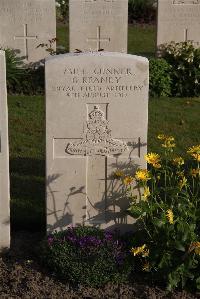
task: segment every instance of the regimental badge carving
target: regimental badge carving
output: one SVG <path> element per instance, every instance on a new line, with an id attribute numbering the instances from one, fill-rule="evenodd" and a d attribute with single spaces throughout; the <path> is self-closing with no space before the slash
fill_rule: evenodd
<path id="1" fill-rule="evenodd" d="M 94 108 L 88 115 L 88 120 L 85 127 L 81 141 L 72 142 L 68 143 L 66 148 L 66 152 L 72 155 L 82 155 L 86 156 L 97 155 L 101 155 L 105 156 L 110 155 L 117 155 L 121 154 L 128 149 L 126 143 L 120 140 L 111 137 L 111 131 L 109 128 L 109 122 L 105 118 L 104 112 L 100 110 L 98 106 L 94 106 Z"/>
<path id="2" fill-rule="evenodd" d="M 173 0 L 173 4 L 200 4 L 200 0 Z"/>

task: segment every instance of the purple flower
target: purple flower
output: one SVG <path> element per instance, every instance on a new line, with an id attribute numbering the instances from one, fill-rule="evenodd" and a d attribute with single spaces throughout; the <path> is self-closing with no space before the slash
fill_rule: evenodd
<path id="1" fill-rule="evenodd" d="M 54 240 L 55 239 L 51 236 L 49 236 L 47 242 L 48 240 L 48 245 L 51 246 Z"/>

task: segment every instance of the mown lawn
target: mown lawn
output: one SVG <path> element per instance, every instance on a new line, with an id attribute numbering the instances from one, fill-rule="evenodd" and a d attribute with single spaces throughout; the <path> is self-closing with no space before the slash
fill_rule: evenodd
<path id="1" fill-rule="evenodd" d="M 19 229 L 40 230 L 45 228 L 45 150 L 45 105 L 43 96 L 8 96 L 9 114 L 10 155 L 11 191 L 11 206 L 12 228 Z M 153 151 L 160 152 L 160 147 L 156 138 L 159 133 L 171 134 L 176 137 L 177 149 L 177 153 L 185 155 L 185 151 L 188 147 L 199 143 L 200 132 L 199 117 L 200 98 L 191 99 L 187 98 L 178 99 L 174 98 L 164 98 L 160 99 L 150 99 L 149 106 L 149 121 L 148 144 L 148 150 Z"/>

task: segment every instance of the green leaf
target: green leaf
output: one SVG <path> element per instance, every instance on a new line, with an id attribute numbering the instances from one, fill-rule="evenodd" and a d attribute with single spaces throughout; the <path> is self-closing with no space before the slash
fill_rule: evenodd
<path id="1" fill-rule="evenodd" d="M 200 289 L 200 278 L 199 276 L 196 280 L 196 286 L 199 291 Z"/>
<path id="2" fill-rule="evenodd" d="M 179 241 L 176 241 L 175 244 L 175 248 L 180 251 L 185 252 L 185 248 L 183 244 Z"/>
<path id="3" fill-rule="evenodd" d="M 160 228 L 161 227 L 164 225 L 164 222 L 161 220 L 157 218 L 153 218 L 155 219 L 152 219 L 152 223 L 156 226 Z"/>

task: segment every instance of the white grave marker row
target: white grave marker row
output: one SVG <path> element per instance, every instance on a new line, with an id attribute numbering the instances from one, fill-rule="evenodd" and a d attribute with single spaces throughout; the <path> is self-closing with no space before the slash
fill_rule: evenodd
<path id="1" fill-rule="evenodd" d="M 7 248 L 9 248 L 10 244 L 10 216 L 9 205 L 10 201 L 9 186 L 9 160 L 8 137 L 8 118 L 7 103 L 6 80 L 6 75 L 5 54 L 3 51 L 0 51 L 0 250 Z"/>

